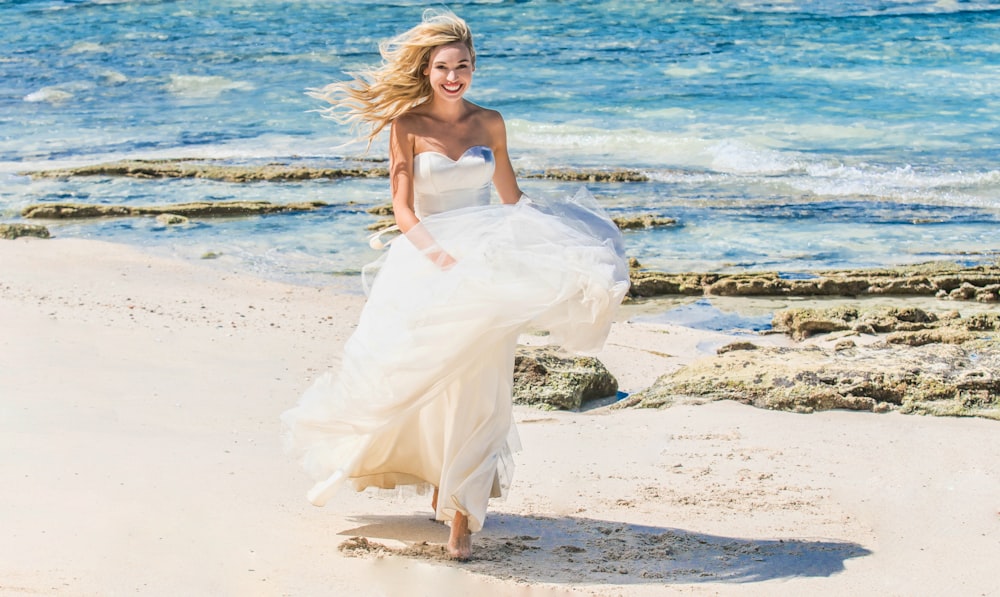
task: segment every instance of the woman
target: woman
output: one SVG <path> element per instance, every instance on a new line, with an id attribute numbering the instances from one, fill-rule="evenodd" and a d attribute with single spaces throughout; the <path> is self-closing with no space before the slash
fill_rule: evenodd
<path id="1" fill-rule="evenodd" d="M 282 415 L 290 445 L 318 481 L 308 499 L 321 506 L 340 486 L 394 488 L 404 486 L 433 487 L 435 518 L 452 524 L 447 550 L 456 560 L 471 556 L 471 533 L 481 530 L 489 498 L 504 494 L 512 469 L 510 450 L 518 445 L 510 402 L 516 337 L 528 326 L 547 328 L 553 338 L 569 349 L 596 350 L 603 344 L 614 312 L 629 286 L 618 230 L 586 196 L 545 204 L 523 197 L 507 153 L 505 125 L 500 113 L 474 105 L 464 97 L 471 85 L 476 61 L 471 32 L 464 21 L 450 12 L 426 14 L 422 23 L 379 47 L 384 59 L 382 67 L 348 82 L 331 85 L 316 94 L 348 114 L 343 120 L 370 125 L 369 142 L 390 125 L 390 171 L 393 208 L 399 230 L 372 286 L 357 329 L 345 346 L 340 371 L 322 376 L 303 396 L 298 407 Z M 490 205 L 491 183 L 502 205 Z"/>

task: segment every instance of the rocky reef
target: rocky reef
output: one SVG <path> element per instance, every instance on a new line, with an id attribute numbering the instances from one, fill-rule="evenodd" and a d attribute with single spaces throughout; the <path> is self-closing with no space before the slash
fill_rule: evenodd
<path id="1" fill-rule="evenodd" d="M 976 416 L 1000 420 L 1000 312 L 982 312 L 964 317 L 956 311 L 933 313 L 920 309 L 884 306 L 867 308 L 793 309 L 775 313 L 774 329 L 795 338 L 823 338 L 830 347 L 820 343 L 787 347 L 760 346 L 747 340 L 720 348 L 715 355 L 700 359 L 677 371 L 660 377 L 653 385 L 614 406 L 655 408 L 725 399 L 734 400 L 763 408 L 804 412 L 839 409 L 959 416 Z"/>
<path id="2" fill-rule="evenodd" d="M 647 229 L 674 226 L 678 223 L 676 219 L 672 218 L 664 217 L 653 214 L 638 214 L 626 216 L 616 216 L 611 218 L 620 230 L 624 231 L 628 230 Z"/>
<path id="3" fill-rule="evenodd" d="M 22 217 L 30 219 L 79 219 L 109 217 L 150 216 L 172 215 L 187 218 L 237 217 L 273 213 L 286 213 L 317 210 L 329 205 L 319 201 L 284 203 L 273 203 L 265 201 L 203 201 L 176 204 L 140 206 L 64 203 L 47 203 L 31 205 L 23 209 L 21 213 Z M 176 220 L 168 223 L 178 223 Z"/>
<path id="4" fill-rule="evenodd" d="M 87 176 L 106 176 L 148 179 L 177 178 L 197 178 L 237 183 L 260 182 L 280 182 L 353 177 L 388 177 L 388 169 L 384 167 L 362 165 L 330 168 L 273 163 L 258 165 L 242 165 L 218 163 L 208 160 L 167 159 L 163 160 L 126 160 L 71 168 L 29 171 L 21 173 L 36 178 L 63 178 Z"/>
<path id="5" fill-rule="evenodd" d="M 333 161 L 344 165 L 329 167 L 300 163 L 272 162 L 261 164 L 233 164 L 214 160 L 177 158 L 156 160 L 126 160 L 69 168 L 27 171 L 22 174 L 37 178 L 64 178 L 86 176 L 107 176 L 149 179 L 166 178 L 199 178 L 236 183 L 257 182 L 278 182 L 355 177 L 388 177 L 388 168 L 380 164 L 383 160 L 359 159 L 337 159 Z M 617 182 L 644 182 L 649 180 L 648 176 L 640 171 L 632 169 L 568 168 L 552 168 L 540 171 L 522 171 L 517 174 L 523 178 L 527 178 L 600 183 Z"/>
<path id="6" fill-rule="evenodd" d="M 626 230 L 647 229 L 674 226 L 678 223 L 676 219 L 660 216 L 656 214 L 646 213 L 611 217 L 618 228 L 624 231 Z M 367 213 L 383 218 L 368 226 L 368 230 L 380 230 L 394 223 L 392 217 L 394 213 L 392 204 L 383 204 L 368 209 Z"/>
<path id="7" fill-rule="evenodd" d="M 802 276 L 785 276 L 777 272 L 735 273 L 731 274 L 709 273 L 668 273 L 639 269 L 636 262 L 630 272 L 632 297 L 649 297 L 667 295 L 763 296 L 791 296 L 814 297 L 844 296 L 851 297 L 874 296 L 932 296 L 962 300 L 976 300 L 982 302 L 997 302 L 1000 297 L 1000 265 L 990 264 L 968 267 L 949 262 L 933 262 L 919 265 L 873 270 L 844 270 L 824 271 Z"/>
<path id="8" fill-rule="evenodd" d="M 933 343 L 961 344 L 976 339 L 984 332 L 1000 332 L 1000 311 L 982 312 L 964 317 L 956 310 L 937 313 L 914 307 L 880 305 L 864 308 L 853 306 L 841 306 L 826 308 L 800 308 L 780 310 L 773 315 L 772 326 L 774 332 L 787 334 L 795 340 L 802 340 L 816 334 L 849 331 L 859 334 L 887 334 L 884 341 L 890 344 L 904 344 L 914 346 Z"/>
<path id="9" fill-rule="evenodd" d="M 640 171 L 629 169 L 603 169 L 551 168 L 540 172 L 520 172 L 519 177 L 524 178 L 530 178 L 597 183 L 622 182 L 649 182 L 649 177 Z"/>

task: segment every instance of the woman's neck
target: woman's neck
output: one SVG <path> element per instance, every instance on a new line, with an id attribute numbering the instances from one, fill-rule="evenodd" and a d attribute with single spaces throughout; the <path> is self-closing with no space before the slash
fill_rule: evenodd
<path id="1" fill-rule="evenodd" d="M 434 98 L 427 105 L 427 114 L 436 120 L 449 123 L 456 123 L 462 120 L 469 112 L 469 103 L 463 99 L 456 101 L 447 101 Z"/>

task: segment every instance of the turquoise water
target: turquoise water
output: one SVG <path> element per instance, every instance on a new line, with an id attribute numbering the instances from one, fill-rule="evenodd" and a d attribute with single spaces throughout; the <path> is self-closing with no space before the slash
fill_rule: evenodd
<path id="1" fill-rule="evenodd" d="M 599 2 L 529 0 L 448 3 L 475 28 L 479 63 L 470 99 L 505 113 L 515 167 L 526 172 L 551 167 L 639 168 L 651 182 L 587 185 L 611 213 L 657 213 L 680 221 L 673 229 L 627 233 L 627 249 L 646 266 L 671 271 L 765 269 L 791 272 L 836 267 L 870 267 L 946 258 L 972 262 L 996 259 L 1000 245 L 1000 3 L 947 1 Z M 53 224 L 53 234 L 127 242 L 195 259 L 209 251 L 224 254 L 223 263 L 268 275 L 314 281 L 355 271 L 378 255 L 364 243 L 367 207 L 388 202 L 386 179 L 243 185 L 191 180 L 153 181 L 114 179 L 32 180 L 19 172 L 128 158 L 214 158 L 236 163 L 277 161 L 316 164 L 364 153 L 350 131 L 310 111 L 320 106 L 303 92 L 377 61 L 377 42 L 416 23 L 426 2 L 39 1 L 0 1 L 0 220 L 15 221 L 24 205 L 48 201 L 149 204 L 208 199 L 324 200 L 334 205 L 314 214 L 198 222 L 170 229 L 145 219 Z M 579 185 L 526 179 L 521 184 L 529 194 L 572 191 Z M 381 141 L 370 152 L 385 157 Z"/>

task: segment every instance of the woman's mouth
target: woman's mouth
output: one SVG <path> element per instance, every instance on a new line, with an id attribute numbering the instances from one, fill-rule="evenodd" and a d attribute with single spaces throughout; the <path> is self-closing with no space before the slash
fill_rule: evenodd
<path id="1" fill-rule="evenodd" d="M 463 85 L 460 83 L 446 83 L 441 86 L 446 92 L 454 94 L 460 91 Z"/>

